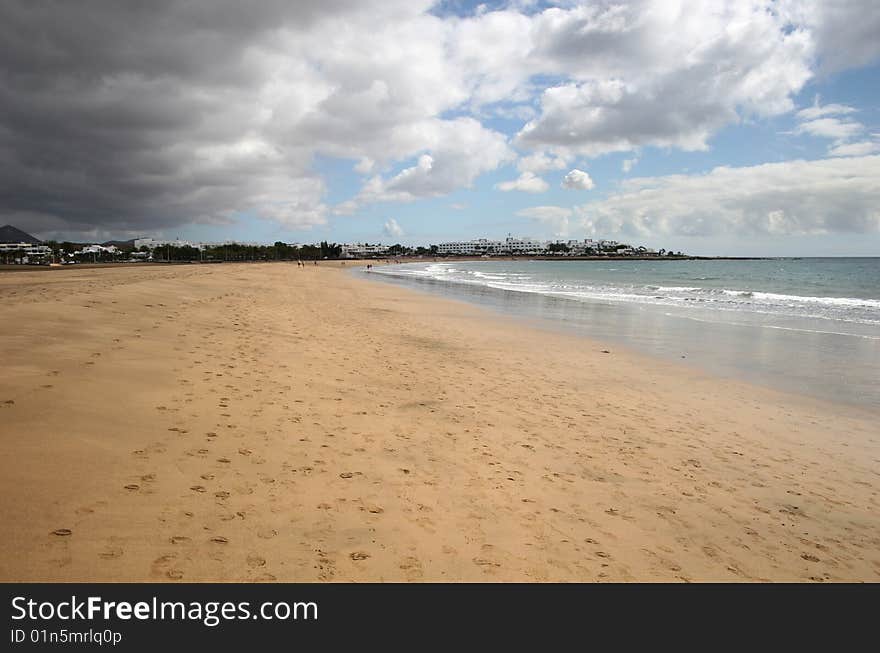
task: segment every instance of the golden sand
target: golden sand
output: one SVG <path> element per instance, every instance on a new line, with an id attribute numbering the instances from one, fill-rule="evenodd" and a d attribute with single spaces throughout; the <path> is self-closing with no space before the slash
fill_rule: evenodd
<path id="1" fill-rule="evenodd" d="M 597 581 L 880 580 L 880 449 L 876 416 L 705 376 L 692 368 L 638 356 L 582 338 L 538 329 L 470 306 L 356 278 L 328 266 L 228 265 L 131 267 L 5 274 L 0 277 L 2 374 L 0 388 L 0 581 Z"/>

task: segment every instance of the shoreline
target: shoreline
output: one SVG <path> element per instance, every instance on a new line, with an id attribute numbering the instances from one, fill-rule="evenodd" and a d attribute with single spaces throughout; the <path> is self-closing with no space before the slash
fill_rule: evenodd
<path id="1" fill-rule="evenodd" d="M 624 347 L 633 354 L 676 363 L 683 361 L 715 377 L 735 380 L 811 400 L 824 401 L 880 415 L 880 398 L 872 383 L 871 350 L 855 362 L 826 353 L 829 342 L 816 339 L 852 338 L 873 340 L 877 337 L 861 333 L 841 333 L 812 323 L 766 324 L 748 321 L 749 315 L 730 316 L 727 321 L 715 315 L 673 311 L 667 306 L 624 301 L 618 302 L 600 297 L 573 299 L 546 293 L 495 287 L 491 284 L 465 283 L 393 273 L 393 265 L 373 277 L 385 283 L 437 297 L 487 309 L 492 313 L 547 330 L 571 334 L 614 347 Z M 810 359 L 803 363 L 789 356 L 810 350 L 822 350 L 825 360 Z M 828 386 L 840 382 L 835 372 L 842 373 L 845 368 L 850 375 L 846 386 Z M 761 350 L 749 349 L 755 337 L 763 344 Z M 698 331 L 692 331 L 693 324 L 699 324 Z"/>
<path id="2" fill-rule="evenodd" d="M 816 258 L 878 258 L 870 256 L 845 257 L 765 256 L 701 256 L 695 255 L 673 256 L 536 256 L 494 255 L 492 256 L 419 256 L 384 257 L 368 259 L 317 259 L 319 264 L 338 264 L 342 263 L 361 264 L 382 264 L 411 263 L 428 261 L 437 262 L 499 261 L 677 261 L 690 260 L 713 261 L 797 260 Z M 0 272 L 33 272 L 74 268 L 78 269 L 194 265 L 239 264 L 297 263 L 293 258 L 289 260 L 231 261 L 212 260 L 208 261 L 162 261 L 152 262 L 128 261 L 93 263 L 78 263 L 74 266 L 55 264 L 50 265 L 44 264 L 0 264 Z M 310 265 L 316 259 L 305 259 Z"/>
<path id="3" fill-rule="evenodd" d="M 0 297 L 9 310 L 0 332 L 8 367 L 0 388 L 0 435 L 8 454 L 0 464 L 0 516 L 14 527 L 0 538 L 0 576 L 3 580 L 322 581 L 607 581 L 880 580 L 877 479 L 880 447 L 870 415 L 732 381 L 616 348 L 605 354 L 594 340 L 515 324 L 477 307 L 339 273 L 345 266 L 326 261 L 304 268 L 249 263 L 218 266 L 156 266 L 0 279 Z"/>

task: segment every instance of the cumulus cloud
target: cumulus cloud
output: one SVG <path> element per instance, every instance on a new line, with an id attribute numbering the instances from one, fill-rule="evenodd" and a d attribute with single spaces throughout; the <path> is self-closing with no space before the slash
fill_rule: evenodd
<path id="1" fill-rule="evenodd" d="M 548 183 L 544 180 L 531 172 L 523 172 L 517 179 L 500 183 L 496 185 L 497 189 L 505 192 L 514 191 L 519 191 L 531 193 L 541 193 L 547 191 L 549 187 Z"/>
<path id="2" fill-rule="evenodd" d="M 561 187 L 570 190 L 588 190 L 594 188 L 594 183 L 588 173 L 578 169 L 573 169 L 564 176 L 561 183 Z"/>
<path id="3" fill-rule="evenodd" d="M 353 214 L 367 202 L 413 201 L 472 186 L 479 176 L 515 161 L 521 177 L 502 186 L 541 193 L 543 172 L 566 169 L 575 158 L 653 146 L 700 150 L 719 129 L 742 120 L 776 115 L 793 110 L 792 98 L 815 73 L 816 60 L 828 71 L 876 60 L 880 15 L 869 1 L 757 0 L 753 2 L 674 3 L 663 0 L 546 4 L 508 3 L 498 10 L 485 7 L 465 17 L 437 11 L 433 0 L 269 0 L 252 5 L 230 0 L 165 0 L 148 4 L 87 0 L 75 3 L 8 0 L 0 6 L 0 218 L 43 235 L 83 233 L 143 234 L 187 223 L 226 223 L 247 212 L 298 229 L 325 223 L 329 215 Z M 852 117 L 828 105 L 798 118 L 804 133 L 832 138 L 831 154 L 867 153 L 870 139 L 861 132 L 843 134 Z M 344 158 L 361 177 L 362 188 L 343 203 L 327 206 L 326 185 L 314 162 L 320 157 Z"/>
<path id="4" fill-rule="evenodd" d="M 564 10 L 546 10 L 536 24 L 536 57 L 545 57 L 570 79 L 542 91 L 540 98 L 540 115 L 526 124 L 517 136 L 518 146 L 562 153 L 594 156 L 613 151 L 628 151 L 647 145 L 695 150 L 706 149 L 708 138 L 717 130 L 748 115 L 771 116 L 793 109 L 792 98 L 810 77 L 814 49 L 810 32 L 793 25 L 760 3 L 686 3 L 635 2 L 627 5 L 593 5 Z"/>
<path id="5" fill-rule="evenodd" d="M 590 234 L 620 234 L 637 237 L 675 234 L 701 236 L 730 233 L 747 234 L 782 234 L 875 233 L 880 231 L 880 155 L 807 161 L 801 160 L 738 168 L 721 167 L 701 175 L 677 175 L 633 179 L 622 182 L 620 191 L 603 200 L 578 206 L 575 210 L 579 226 Z"/>
<path id="6" fill-rule="evenodd" d="M 825 74 L 872 63 L 880 57 L 880 39 L 876 38 L 880 31 L 880 14 L 874 0 L 781 0 L 774 8 L 784 20 L 810 30 L 816 43 L 821 70 Z"/>
<path id="7" fill-rule="evenodd" d="M 385 235 L 394 238 L 398 238 L 404 235 L 404 231 L 395 219 L 391 218 L 385 222 L 384 226 L 383 231 Z"/>
<path id="8" fill-rule="evenodd" d="M 412 201 L 420 198 L 441 196 L 459 188 L 469 187 L 479 175 L 495 169 L 500 165 L 513 159 L 514 155 L 503 135 L 484 127 L 473 118 L 458 118 L 454 120 L 435 120 L 425 121 L 412 126 L 412 130 L 418 132 L 418 142 L 431 153 L 420 154 L 414 165 L 405 168 L 395 175 L 388 177 L 377 175 L 368 180 L 354 201 L 359 205 L 366 203 L 389 201 Z"/>
<path id="9" fill-rule="evenodd" d="M 626 159 L 622 162 L 621 169 L 623 173 L 629 173 L 632 169 L 638 162 L 639 158 L 635 157 L 634 158 Z"/>

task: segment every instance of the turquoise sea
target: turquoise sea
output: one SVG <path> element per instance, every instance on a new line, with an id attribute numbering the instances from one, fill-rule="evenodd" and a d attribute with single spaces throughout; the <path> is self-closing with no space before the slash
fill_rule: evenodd
<path id="1" fill-rule="evenodd" d="M 880 258 L 802 258 L 798 259 L 641 261 L 621 259 L 601 261 L 531 261 L 523 260 L 425 261 L 372 268 L 373 277 L 484 305 L 507 314 L 539 319 L 608 342 L 616 342 L 650 354 L 686 360 L 719 375 L 736 377 L 798 393 L 873 408 L 880 408 Z"/>

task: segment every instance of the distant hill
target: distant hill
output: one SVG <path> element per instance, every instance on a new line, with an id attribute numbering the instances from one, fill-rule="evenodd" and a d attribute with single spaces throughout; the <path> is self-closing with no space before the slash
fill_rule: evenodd
<path id="1" fill-rule="evenodd" d="M 104 247 L 110 246 L 114 246 L 122 248 L 130 247 L 134 247 L 134 238 L 133 239 L 123 241 L 119 240 L 112 240 L 101 243 Z"/>
<path id="2" fill-rule="evenodd" d="M 20 243 L 41 244 L 42 241 L 31 235 L 11 225 L 7 225 L 0 227 L 0 243 Z"/>

